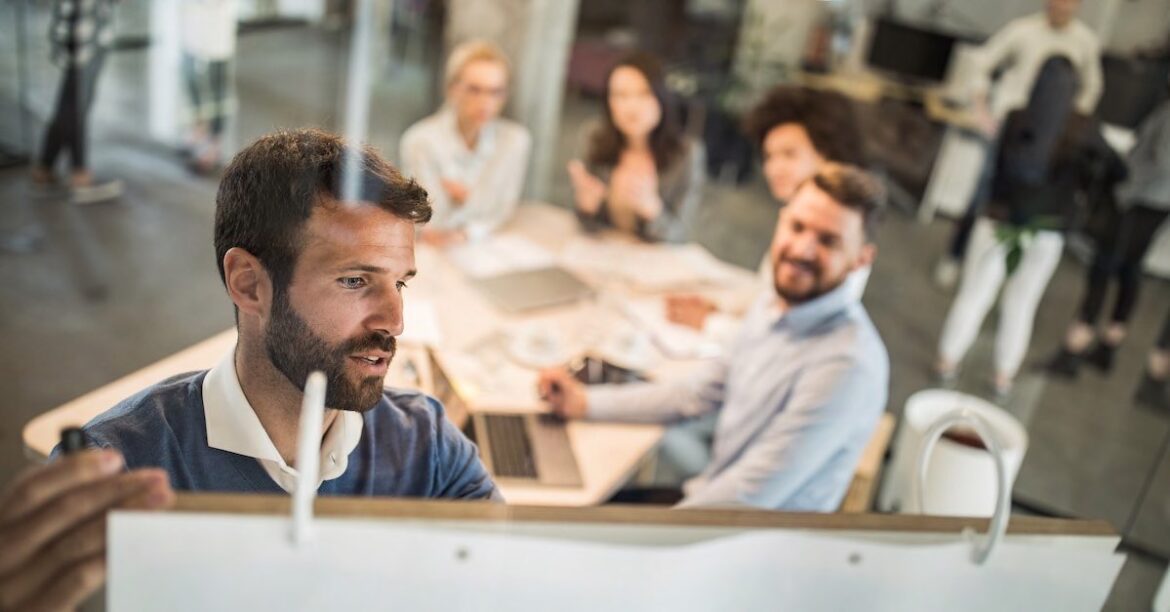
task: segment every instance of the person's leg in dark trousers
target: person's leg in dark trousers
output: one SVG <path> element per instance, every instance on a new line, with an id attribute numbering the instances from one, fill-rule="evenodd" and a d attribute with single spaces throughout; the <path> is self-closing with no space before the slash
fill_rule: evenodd
<path id="1" fill-rule="evenodd" d="M 72 135 L 71 148 L 71 158 L 73 171 L 75 176 L 81 173 L 88 174 L 88 119 L 96 93 L 97 82 L 104 62 L 104 53 L 99 52 L 86 64 L 81 74 L 82 81 L 79 85 L 81 97 Z"/>
<path id="2" fill-rule="evenodd" d="M 40 159 L 40 170 L 49 173 L 53 171 L 60 153 L 63 149 L 69 136 L 74 130 L 77 115 L 79 114 L 80 86 L 82 79 L 82 68 L 75 66 L 70 66 L 63 71 L 62 79 L 53 116 L 46 129 Z"/>
<path id="3" fill-rule="evenodd" d="M 1098 244 L 1092 261 L 1086 272 L 1086 290 L 1079 309 L 1078 321 L 1091 329 L 1097 324 L 1109 289 L 1109 284 L 1118 266 L 1118 255 L 1116 250 L 1118 242 L 1116 235 L 1109 240 Z M 1077 352 L 1082 351 L 1085 347 L 1069 347 Z"/>
<path id="4" fill-rule="evenodd" d="M 1115 206 L 1110 206 L 1098 228 L 1091 233 L 1095 239 L 1095 248 L 1094 257 L 1086 272 L 1086 282 L 1085 293 L 1080 304 L 1078 321 L 1087 333 L 1091 336 L 1100 319 L 1109 290 L 1110 285 L 1120 264 L 1122 248 L 1128 240 L 1127 235 L 1133 221 L 1131 211 L 1119 209 Z M 1092 336 L 1080 339 L 1079 343 L 1068 340 L 1065 346 L 1082 353 L 1092 340 Z"/>
<path id="5" fill-rule="evenodd" d="M 85 65 L 73 65 L 65 69 L 54 115 L 47 129 L 40 159 L 41 170 L 51 173 L 62 151 L 68 148 L 72 175 L 71 184 L 76 188 L 88 186 L 93 183 L 88 166 L 88 116 L 96 91 L 96 84 L 104 58 L 104 53 L 98 53 Z M 34 180 L 38 180 L 38 174 L 34 171 Z"/>
<path id="6" fill-rule="evenodd" d="M 1151 208 L 1138 204 L 1127 211 L 1128 225 L 1125 239 L 1122 245 L 1118 275 L 1120 284 L 1118 297 L 1113 314 L 1112 321 L 1123 326 L 1127 323 L 1137 302 L 1142 278 L 1144 260 L 1160 227 L 1170 212 Z"/>
<path id="7" fill-rule="evenodd" d="M 1084 295 L 1081 301 L 1076 319 L 1070 324 L 1058 352 L 1052 357 L 1047 366 L 1050 373 L 1070 378 L 1077 377 L 1085 353 L 1096 339 L 1096 328 L 1120 258 L 1119 249 L 1124 237 L 1127 220 L 1125 214 L 1111 207 L 1096 232 L 1098 236 L 1093 260 L 1086 270 Z"/>
<path id="8" fill-rule="evenodd" d="M 1167 212 L 1136 203 L 1125 212 L 1117 248 L 1116 273 L 1118 284 L 1118 293 L 1110 323 L 1086 358 L 1091 363 L 1106 373 L 1112 369 L 1115 353 L 1128 333 L 1128 322 L 1137 303 L 1142 282 L 1144 260 L 1160 226 L 1168 216 Z"/>
<path id="9" fill-rule="evenodd" d="M 210 90 L 210 97 L 213 104 L 212 116 L 210 122 L 210 128 L 211 134 L 217 145 L 221 139 L 226 115 L 227 89 L 227 78 L 228 62 L 224 60 L 217 60 L 208 62 L 208 75 Z"/>
<path id="10" fill-rule="evenodd" d="M 88 162 L 89 128 L 89 117 L 96 95 L 97 85 L 105 59 L 105 51 L 98 51 L 85 65 L 80 74 L 78 106 L 74 122 L 66 136 L 69 143 L 72 164 L 71 189 L 71 201 L 76 204 L 86 204 L 111 200 L 121 195 L 122 187 L 121 181 L 116 179 L 97 180 L 90 171 Z"/>
<path id="11" fill-rule="evenodd" d="M 1142 263 L 1159 226 L 1166 217 L 1166 213 L 1136 203 L 1125 212 L 1114 214 L 1107 223 L 1086 276 L 1085 297 L 1081 298 L 1079 317 L 1068 329 L 1061 350 L 1048 365 L 1048 370 L 1069 377 L 1076 377 L 1082 357 L 1103 371 L 1112 370 L 1115 351 L 1126 336 L 1126 325 L 1137 301 L 1137 294 L 1142 282 Z M 1099 338 L 1095 329 L 1108 294 L 1110 283 L 1117 279 L 1117 296 L 1114 307 L 1112 320 Z"/>
<path id="12" fill-rule="evenodd" d="M 1146 369 L 1135 393 L 1134 400 L 1138 405 L 1163 410 L 1170 410 L 1170 310 L 1169 308 L 1160 334 L 1155 345 L 1148 354 Z"/>

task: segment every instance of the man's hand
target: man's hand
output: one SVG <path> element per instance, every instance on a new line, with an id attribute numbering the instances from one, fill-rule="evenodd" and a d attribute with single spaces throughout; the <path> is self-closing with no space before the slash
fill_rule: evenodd
<path id="1" fill-rule="evenodd" d="M 567 167 L 573 189 L 576 207 L 586 214 L 593 215 L 597 213 L 605 197 L 607 188 L 604 182 L 589 172 L 580 160 L 571 160 Z"/>
<path id="2" fill-rule="evenodd" d="M 469 195 L 469 191 L 463 183 L 448 179 L 441 179 L 441 184 L 444 190 L 451 199 L 455 207 L 461 207 L 466 201 Z"/>
<path id="3" fill-rule="evenodd" d="M 541 371 L 538 383 L 538 389 L 540 396 L 549 406 L 555 414 L 567 419 L 580 419 L 585 417 L 587 412 L 587 399 L 584 385 L 573 377 L 568 371 L 562 368 L 555 368 Z"/>
<path id="4" fill-rule="evenodd" d="M 670 322 L 689 327 L 701 331 L 704 327 L 707 317 L 718 310 L 714 303 L 704 297 L 693 295 L 673 295 L 666 298 L 666 317 Z"/>
<path id="5" fill-rule="evenodd" d="M 113 450 L 90 450 L 64 457 L 50 465 L 33 467 L 14 480 L 0 498 L 0 610 L 72 610 L 105 582 L 106 524 L 108 511 L 112 509 L 160 509 L 172 506 L 176 499 L 164 471 L 155 469 L 122 472 L 123 458 Z"/>

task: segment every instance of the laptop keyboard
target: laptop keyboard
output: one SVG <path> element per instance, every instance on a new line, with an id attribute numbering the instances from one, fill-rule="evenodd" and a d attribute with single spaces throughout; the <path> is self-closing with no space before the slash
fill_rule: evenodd
<path id="1" fill-rule="evenodd" d="M 491 457 L 495 475 L 499 477 L 537 479 L 537 472 L 531 443 L 524 415 L 509 415 L 493 414 L 484 416 L 483 420 L 490 445 Z"/>

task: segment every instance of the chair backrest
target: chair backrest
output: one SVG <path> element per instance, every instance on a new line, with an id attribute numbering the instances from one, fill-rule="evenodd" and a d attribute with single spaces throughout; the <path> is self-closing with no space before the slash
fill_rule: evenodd
<path id="1" fill-rule="evenodd" d="M 891 439 L 895 424 L 895 418 L 890 412 L 884 412 L 881 417 L 870 439 L 862 453 L 848 490 L 837 512 L 845 513 L 862 513 L 870 511 L 877 489 L 878 479 L 882 464 Z"/>

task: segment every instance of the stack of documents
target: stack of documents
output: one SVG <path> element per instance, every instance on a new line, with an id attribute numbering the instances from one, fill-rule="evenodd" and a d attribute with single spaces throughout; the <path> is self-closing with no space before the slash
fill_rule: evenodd
<path id="1" fill-rule="evenodd" d="M 567 268 L 618 279 L 645 291 L 665 291 L 701 285 L 724 285 L 736 282 L 741 276 L 736 268 L 720 261 L 698 244 L 670 245 L 614 242 L 585 238 L 571 240 L 561 255 L 561 264 Z"/>

